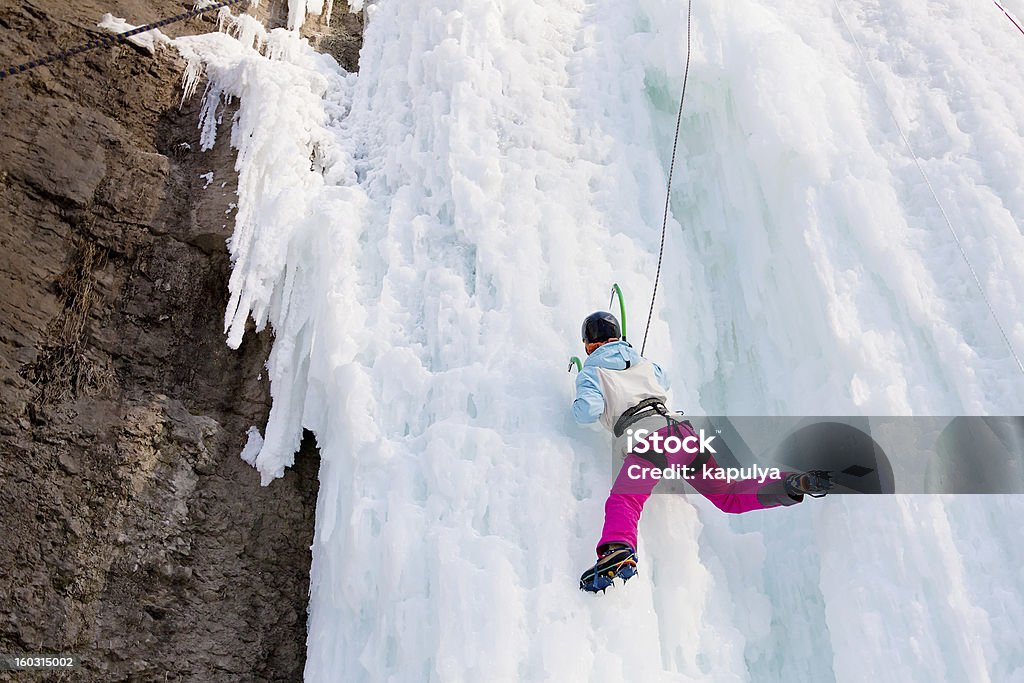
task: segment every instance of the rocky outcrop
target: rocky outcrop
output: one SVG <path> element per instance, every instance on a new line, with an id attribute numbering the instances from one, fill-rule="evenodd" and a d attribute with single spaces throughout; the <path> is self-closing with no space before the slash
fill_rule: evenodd
<path id="1" fill-rule="evenodd" d="M 293 469 L 266 489 L 239 457 L 248 425 L 264 423 L 270 404 L 263 370 L 270 334 L 249 335 L 238 352 L 226 348 L 222 329 L 229 265 L 224 242 L 230 234 L 235 186 L 234 154 L 225 144 L 201 154 L 196 126 L 198 101 L 179 106 L 182 64 L 173 52 L 119 46 L 95 51 L 0 82 L 0 411 L 0 652 L 78 653 L 84 666 L 66 680 L 127 681 L 300 680 L 304 661 L 308 584 L 318 465 L 314 444 L 308 439 Z M 192 8 L 190 2 L 26 0 L 0 7 L 0 64 L 6 66 L 91 39 L 100 16 L 109 10 L 138 25 Z M 353 68 L 361 23 L 336 2 L 337 27 L 313 26 L 314 39 Z M 165 28 L 171 36 L 212 30 L 212 16 Z M 269 18 L 280 12 L 280 2 L 262 4 Z M 45 674 L 18 674 L 18 680 L 48 679 Z"/>

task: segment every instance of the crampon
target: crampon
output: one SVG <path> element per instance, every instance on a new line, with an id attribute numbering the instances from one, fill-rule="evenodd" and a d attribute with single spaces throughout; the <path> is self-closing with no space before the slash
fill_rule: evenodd
<path id="1" fill-rule="evenodd" d="M 623 544 L 609 544 L 593 567 L 584 572 L 580 580 L 580 589 L 592 593 L 603 592 L 614 583 L 614 578 L 621 578 L 624 582 L 636 575 L 637 571 L 637 556 L 632 548 Z"/>

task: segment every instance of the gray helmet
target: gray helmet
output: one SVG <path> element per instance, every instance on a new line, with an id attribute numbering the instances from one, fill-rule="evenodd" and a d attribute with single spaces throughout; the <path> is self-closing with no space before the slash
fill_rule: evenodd
<path id="1" fill-rule="evenodd" d="M 614 315 L 605 311 L 598 311 L 587 316 L 583 322 L 581 331 L 583 343 L 594 343 L 621 337 L 621 329 L 618 321 Z"/>

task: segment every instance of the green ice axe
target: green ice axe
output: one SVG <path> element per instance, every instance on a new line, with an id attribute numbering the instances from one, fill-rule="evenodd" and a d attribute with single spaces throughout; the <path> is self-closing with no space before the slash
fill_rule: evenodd
<path id="1" fill-rule="evenodd" d="M 621 327 L 622 339 L 626 340 L 626 313 L 623 295 L 620 287 L 616 282 L 612 287 L 609 305 L 610 308 L 617 295 L 619 302 L 619 306 Z"/>

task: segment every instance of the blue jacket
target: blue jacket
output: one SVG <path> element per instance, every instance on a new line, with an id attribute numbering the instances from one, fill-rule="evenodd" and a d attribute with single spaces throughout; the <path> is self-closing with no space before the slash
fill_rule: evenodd
<path id="1" fill-rule="evenodd" d="M 605 399 L 598 376 L 597 367 L 609 370 L 624 370 L 628 367 L 647 361 L 626 341 L 617 341 L 602 345 L 586 358 L 582 371 L 576 376 L 576 397 L 572 406 L 574 418 L 579 423 L 592 423 L 599 420 L 605 409 Z M 669 388 L 668 378 L 664 372 L 657 364 L 651 363 L 658 383 L 665 389 Z"/>

